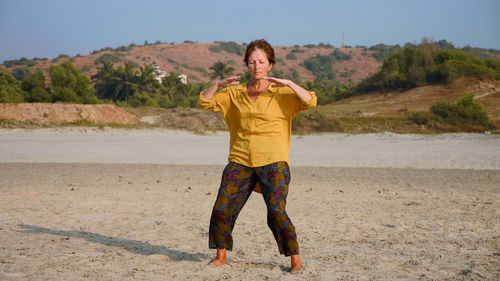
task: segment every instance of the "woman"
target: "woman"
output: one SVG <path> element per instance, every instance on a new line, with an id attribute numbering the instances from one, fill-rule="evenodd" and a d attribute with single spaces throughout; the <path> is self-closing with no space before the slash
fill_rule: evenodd
<path id="1" fill-rule="evenodd" d="M 285 211 L 286 200 L 290 178 L 290 172 L 288 167 L 292 119 L 301 111 L 316 106 L 316 95 L 304 89 L 290 80 L 274 78 L 267 76 L 275 63 L 274 51 L 269 43 L 262 39 L 251 42 L 247 48 L 244 60 L 252 76 L 252 83 L 239 83 L 240 76 L 234 76 L 216 82 L 200 94 L 199 106 L 209 111 L 221 111 L 230 131 L 230 147 L 229 162 L 223 172 L 221 184 L 211 217 L 209 232 L 209 247 L 217 250 L 217 257 L 209 264 L 216 267 L 227 263 L 226 250 L 232 250 L 232 232 L 237 216 L 255 187 L 259 186 L 267 207 L 267 221 L 278 245 L 280 253 L 291 257 L 291 272 L 299 271 L 302 265 L 294 226 Z"/>

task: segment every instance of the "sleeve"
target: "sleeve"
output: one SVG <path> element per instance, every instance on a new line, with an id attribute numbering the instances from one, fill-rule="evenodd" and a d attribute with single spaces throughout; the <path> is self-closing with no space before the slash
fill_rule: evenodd
<path id="1" fill-rule="evenodd" d="M 294 93 L 294 100 L 293 105 L 291 109 L 291 116 L 295 117 L 298 114 L 302 111 L 315 107 L 317 104 L 317 97 L 314 91 L 309 91 L 312 97 L 311 99 L 306 101 L 301 99 Z"/>
<path id="2" fill-rule="evenodd" d="M 314 91 L 309 91 L 309 94 L 310 92 L 312 98 L 309 100 L 303 100 L 299 98 L 300 102 L 300 106 L 299 109 L 300 111 L 312 108 L 316 106 L 317 104 L 317 96 L 316 96 Z"/>
<path id="3" fill-rule="evenodd" d="M 201 108 L 209 111 L 218 112 L 222 111 L 224 114 L 228 110 L 231 103 L 229 92 L 224 89 L 222 91 L 218 92 L 209 100 L 204 97 L 203 94 L 204 91 L 201 92 L 199 97 L 198 106 Z"/>

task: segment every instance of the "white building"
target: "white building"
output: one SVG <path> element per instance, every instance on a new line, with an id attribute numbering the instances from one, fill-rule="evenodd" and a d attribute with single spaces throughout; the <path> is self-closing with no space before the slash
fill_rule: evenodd
<path id="1" fill-rule="evenodd" d="M 154 71 L 155 79 L 161 83 L 163 76 L 164 78 L 167 74 L 167 72 L 162 70 L 159 66 L 156 61 L 153 61 L 151 64 Z M 178 77 L 183 84 L 187 84 L 187 75 L 185 74 L 180 74 Z"/>

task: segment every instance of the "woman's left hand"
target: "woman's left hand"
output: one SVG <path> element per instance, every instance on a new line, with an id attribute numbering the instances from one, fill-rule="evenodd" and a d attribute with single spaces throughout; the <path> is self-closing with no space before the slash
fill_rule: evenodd
<path id="1" fill-rule="evenodd" d="M 292 81 L 290 80 L 271 77 L 263 77 L 263 79 L 267 80 L 273 83 L 274 83 L 273 87 L 280 87 L 287 86 L 291 88 L 297 95 L 301 100 L 308 101 L 312 99 L 312 95 L 306 90 Z"/>
<path id="2" fill-rule="evenodd" d="M 292 81 L 285 79 L 276 78 L 272 77 L 263 77 L 263 79 L 267 80 L 273 83 L 274 83 L 273 87 L 277 87 L 290 86 L 292 82 Z"/>

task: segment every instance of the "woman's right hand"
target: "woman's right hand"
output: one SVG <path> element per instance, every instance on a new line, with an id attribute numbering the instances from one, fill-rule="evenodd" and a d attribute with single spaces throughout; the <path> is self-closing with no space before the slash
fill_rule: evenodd
<path id="1" fill-rule="evenodd" d="M 217 81 L 216 86 L 217 84 L 217 88 L 225 87 L 228 86 L 237 85 L 241 82 L 237 80 L 240 79 L 241 76 L 233 76 Z"/>
<path id="2" fill-rule="evenodd" d="M 238 81 L 239 78 L 240 80 L 240 76 L 233 76 L 218 81 L 214 83 L 207 89 L 203 92 L 203 97 L 206 99 L 210 100 L 215 94 L 219 88 L 228 86 L 237 85 L 241 82 Z"/>

